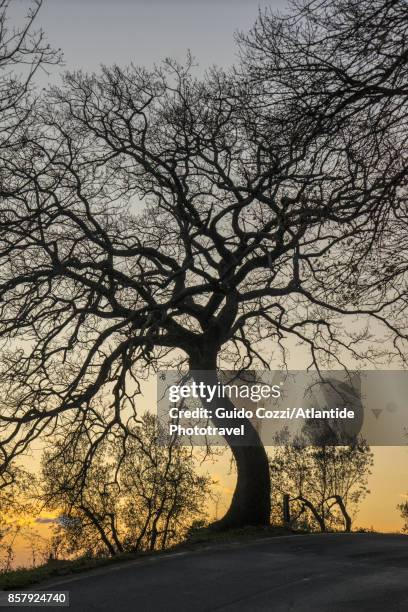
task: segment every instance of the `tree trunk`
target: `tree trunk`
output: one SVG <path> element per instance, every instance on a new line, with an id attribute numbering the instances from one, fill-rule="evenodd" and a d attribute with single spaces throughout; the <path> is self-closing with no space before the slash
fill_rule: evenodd
<path id="1" fill-rule="evenodd" d="M 100 535 L 102 541 L 105 545 L 109 553 L 113 558 L 118 552 L 110 541 L 103 527 L 92 512 L 84 505 L 80 505 L 79 507 L 85 514 L 96 528 Z"/>
<path id="2" fill-rule="evenodd" d="M 312 513 L 319 526 L 321 532 L 326 532 L 326 526 L 325 521 L 323 516 L 321 516 L 313 504 L 308 500 L 302 496 L 298 496 L 297 499 L 303 503 Z"/>
<path id="3" fill-rule="evenodd" d="M 342 498 L 340 495 L 336 495 L 335 498 L 338 505 L 339 506 L 344 518 L 345 532 L 351 532 L 352 520 L 349 514 L 348 513 Z"/>
<path id="4" fill-rule="evenodd" d="M 211 526 L 215 529 L 224 530 L 251 525 L 269 525 L 270 519 L 270 481 L 268 460 L 264 446 L 231 446 L 237 469 L 237 482 L 230 506 L 226 514 Z"/>
<path id="5" fill-rule="evenodd" d="M 204 402 L 204 407 L 212 411 L 213 416 L 212 421 L 215 426 L 222 427 L 237 427 L 244 425 L 245 437 L 229 436 L 225 437 L 235 460 L 237 472 L 236 486 L 229 509 L 223 517 L 212 524 L 211 528 L 218 530 L 224 530 L 251 525 L 256 526 L 261 526 L 269 525 L 271 504 L 270 497 L 270 478 L 268 457 L 262 442 L 256 430 L 248 419 L 221 419 L 214 416 L 215 409 L 220 407 L 230 410 L 235 407 L 229 398 L 216 398 L 210 403 Z M 190 364 L 195 381 L 211 385 L 218 384 L 218 379 L 215 360 L 207 360 L 198 361 L 191 360 Z"/>

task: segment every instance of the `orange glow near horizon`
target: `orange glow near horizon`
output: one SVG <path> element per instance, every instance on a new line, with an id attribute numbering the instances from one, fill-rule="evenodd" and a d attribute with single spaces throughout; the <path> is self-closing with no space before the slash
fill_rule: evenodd
<path id="1" fill-rule="evenodd" d="M 404 447 L 376 447 L 372 449 L 374 453 L 374 466 L 369 482 L 370 492 L 362 503 L 353 524 L 354 528 L 361 528 L 372 529 L 382 532 L 400 532 L 403 524 L 396 506 L 407 498 L 408 490 L 408 449 Z M 218 483 L 216 489 L 219 494 L 219 499 L 210 503 L 208 511 L 210 519 L 220 517 L 227 508 L 234 489 L 235 475 L 230 473 L 229 453 L 226 454 L 213 463 L 203 465 L 202 470 L 209 472 L 214 480 Z M 16 542 L 14 566 L 27 566 L 32 564 L 32 552 L 25 542 L 21 538 Z M 46 538 L 50 537 L 52 525 L 44 523 L 36 523 L 34 516 L 29 523 L 41 537 Z M 42 514 L 41 518 L 52 518 L 58 514 Z"/>
<path id="2" fill-rule="evenodd" d="M 406 499 L 408 491 L 408 447 L 371 447 L 374 454 L 374 464 L 368 487 L 370 492 L 361 504 L 359 511 L 353 522 L 354 528 L 361 527 L 383 532 L 401 532 L 403 523 L 396 506 Z M 230 469 L 230 453 L 226 452 L 220 457 L 213 461 L 205 462 L 200 471 L 208 472 L 217 483 L 216 491 L 219 495 L 219 499 L 215 502 L 210 502 L 208 510 L 209 518 L 220 517 L 228 507 L 235 485 L 235 476 Z M 149 380 L 143 384 L 143 393 L 140 397 L 140 413 L 147 411 L 155 412 L 156 402 L 156 380 Z M 35 451 L 25 463 L 27 468 L 33 470 L 39 469 L 41 450 L 39 443 Z M 26 565 L 30 555 L 19 546 L 16 550 L 16 565 Z M 40 534 L 46 536 L 50 529 L 50 525 L 36 525 Z"/>

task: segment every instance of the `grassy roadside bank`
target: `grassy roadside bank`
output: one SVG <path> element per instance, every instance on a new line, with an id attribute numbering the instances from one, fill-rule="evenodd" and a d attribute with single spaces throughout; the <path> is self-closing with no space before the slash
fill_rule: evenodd
<path id="1" fill-rule="evenodd" d="M 191 550 L 213 545 L 238 542 L 261 538 L 268 538 L 305 532 L 297 532 L 278 527 L 257 528 L 249 527 L 222 533 L 216 532 L 205 529 L 200 529 L 192 533 L 187 540 L 171 548 L 162 551 L 130 552 L 117 555 L 113 557 L 95 558 L 81 558 L 74 560 L 53 560 L 34 568 L 22 568 L 0 574 L 0 590 L 9 590 L 28 587 L 54 578 L 63 577 L 106 566 L 133 561 L 147 557 L 170 554 L 176 551 Z"/>

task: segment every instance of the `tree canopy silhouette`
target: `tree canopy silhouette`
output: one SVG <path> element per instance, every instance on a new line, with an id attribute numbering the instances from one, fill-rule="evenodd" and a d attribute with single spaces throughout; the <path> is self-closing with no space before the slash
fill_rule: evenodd
<path id="1" fill-rule="evenodd" d="M 21 23 L 10 27 L 9 1 L 0 0 L 0 182 L 1 250 L 4 255 L 10 246 L 4 230 L 7 216 L 8 203 L 21 197 L 24 199 L 29 179 L 27 171 L 29 162 L 27 157 L 22 157 L 20 153 L 26 143 L 26 130 L 34 120 L 36 104 L 34 83 L 38 72 L 59 63 L 61 59 L 60 53 L 52 48 L 46 41 L 42 29 L 35 29 L 35 23 L 42 4 L 41 0 L 34 0 L 29 6 L 26 14 Z M 1 442 L 0 447 L 0 490 L 13 484 L 16 472 L 14 468 L 10 469 L 6 448 Z M 6 440 L 9 434 L 5 434 Z"/>
<path id="2" fill-rule="evenodd" d="M 309 436 L 303 434 L 291 440 L 286 431 L 282 433 L 280 438 L 281 445 L 274 449 L 270 462 L 272 485 L 275 495 L 272 499 L 272 515 L 277 522 L 282 516 L 282 499 L 284 495 L 289 495 L 290 519 L 291 525 L 310 530 L 339 530 L 350 531 L 353 519 L 362 501 L 369 492 L 367 484 L 373 463 L 373 456 L 368 446 L 360 439 L 349 445 L 340 445 L 312 444 Z"/>
<path id="3" fill-rule="evenodd" d="M 203 79 L 195 79 L 191 57 L 183 66 L 171 60 L 150 72 L 136 66 L 103 68 L 98 74 L 66 74 L 64 85 L 49 91 L 13 157 L 15 190 L 2 200 L 0 224 L 0 335 L 3 341 L 0 382 L 2 386 L 1 447 L 6 464 L 39 436 L 52 433 L 61 424 L 77 427 L 92 415 L 96 445 L 117 429 L 126 430 L 130 414 L 137 421 L 137 398 L 142 380 L 161 368 L 174 367 L 215 373 L 219 365 L 242 369 L 268 366 L 286 361 L 286 338 L 292 337 L 309 350 L 311 367 L 343 367 L 361 359 L 373 361 L 385 350 L 370 343 L 370 319 L 378 324 L 378 338 L 392 337 L 390 355 L 404 360 L 405 290 L 401 283 L 406 267 L 405 256 L 392 241 L 393 233 L 405 232 L 406 160 L 400 149 L 406 138 L 406 69 L 406 15 L 403 1 L 376 1 L 378 28 L 373 30 L 360 8 L 369 2 L 326 1 L 296 6 L 291 17 L 263 16 L 241 46 L 241 62 L 233 72 L 211 69 Z M 237 467 L 237 484 L 229 510 L 217 525 L 223 528 L 269 522 L 270 490 L 268 458 L 256 431 L 247 422 L 248 444 L 231 447 Z M 375 38 L 383 50 L 384 69 L 373 64 Z M 350 93 L 343 83 L 358 58 L 358 69 Z M 98 428 L 99 396 L 105 396 L 104 427 Z M 384 41 L 383 19 L 394 34 Z M 366 84 L 376 78 L 376 93 Z"/>
<path id="4" fill-rule="evenodd" d="M 42 458 L 42 501 L 47 508 L 61 513 L 62 517 L 54 530 L 52 541 L 54 555 L 80 553 L 114 555 L 124 551 L 164 549 L 183 539 L 192 523 L 205 519 L 208 501 L 211 497 L 211 479 L 206 475 L 198 475 L 195 470 L 196 462 L 191 449 L 180 445 L 179 440 L 175 439 L 167 447 L 159 445 L 160 423 L 151 413 L 141 415 L 141 425 L 130 431 L 126 439 L 118 437 L 98 445 L 95 458 L 89 467 L 84 469 L 89 441 L 86 428 L 82 433 L 82 437 L 72 439 L 72 429 L 60 431 L 57 439 Z"/>

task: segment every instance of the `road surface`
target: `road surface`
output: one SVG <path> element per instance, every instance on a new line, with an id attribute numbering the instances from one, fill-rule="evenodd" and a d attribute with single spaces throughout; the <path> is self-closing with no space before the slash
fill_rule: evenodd
<path id="1" fill-rule="evenodd" d="M 48 583 L 47 590 L 66 590 L 70 592 L 70 611 L 153 612 L 221 612 L 256 611 L 335 612 L 356 611 L 383 612 L 408 611 L 408 537 L 400 535 L 362 534 L 317 534 L 313 535 L 280 537 L 192 551 L 173 553 L 101 569 L 90 573 Z"/>

